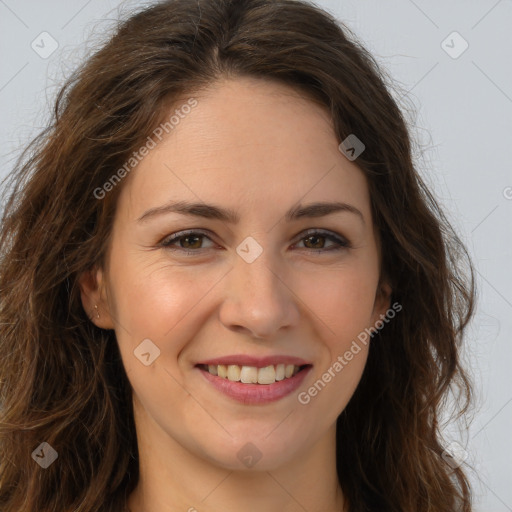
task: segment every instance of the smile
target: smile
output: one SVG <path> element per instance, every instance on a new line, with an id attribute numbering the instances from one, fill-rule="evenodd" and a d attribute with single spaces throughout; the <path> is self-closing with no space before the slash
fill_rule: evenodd
<path id="1" fill-rule="evenodd" d="M 202 369 L 215 376 L 227 379 L 234 382 L 241 382 L 247 384 L 256 384 L 267 385 L 290 378 L 296 374 L 307 365 L 299 366 L 291 364 L 278 364 L 276 365 L 271 365 L 261 368 L 253 366 L 227 365 L 201 365 Z"/>
<path id="2" fill-rule="evenodd" d="M 275 365 L 268 365 L 264 367 L 242 366 L 233 364 L 225 365 L 210 365 L 202 364 L 196 365 L 202 376 L 217 390 L 229 397 L 245 404 L 261 404 L 276 401 L 296 391 L 313 366 L 309 364 L 299 366 L 297 365 L 280 363 Z"/>

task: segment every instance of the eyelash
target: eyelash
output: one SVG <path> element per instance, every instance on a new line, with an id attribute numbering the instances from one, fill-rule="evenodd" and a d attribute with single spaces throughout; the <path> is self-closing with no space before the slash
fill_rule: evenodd
<path id="1" fill-rule="evenodd" d="M 349 241 L 342 237 L 326 230 L 310 229 L 304 234 L 306 235 L 299 239 L 299 242 L 312 236 L 318 235 L 339 245 L 336 247 L 316 249 L 309 249 L 308 252 L 318 253 L 317 254 L 335 251 L 345 250 L 352 247 Z M 160 246 L 167 250 L 184 252 L 187 255 L 196 255 L 201 252 L 201 248 L 198 249 L 188 250 L 184 248 L 173 247 L 174 243 L 193 235 L 197 235 L 201 237 L 210 239 L 203 231 L 189 230 L 187 231 L 180 231 L 168 237 L 161 242 Z"/>

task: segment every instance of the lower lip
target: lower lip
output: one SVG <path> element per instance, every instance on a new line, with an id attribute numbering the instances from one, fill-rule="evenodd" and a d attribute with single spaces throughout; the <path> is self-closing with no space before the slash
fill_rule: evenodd
<path id="1" fill-rule="evenodd" d="M 229 397 L 234 399 L 244 404 L 262 404 L 276 401 L 289 395 L 299 388 L 312 366 L 308 366 L 293 376 L 271 384 L 247 384 L 231 381 L 227 379 L 213 375 L 207 371 L 197 368 L 200 373 L 203 374 L 205 379 L 217 389 Z"/>

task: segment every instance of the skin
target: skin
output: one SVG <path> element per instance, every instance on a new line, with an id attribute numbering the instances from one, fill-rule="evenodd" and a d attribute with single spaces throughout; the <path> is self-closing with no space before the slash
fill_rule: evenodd
<path id="1" fill-rule="evenodd" d="M 390 286 L 380 280 L 380 243 L 372 222 L 368 186 L 363 172 L 340 152 L 328 111 L 286 86 L 254 78 L 221 80 L 195 96 L 199 104 L 151 151 L 122 183 L 106 265 L 83 275 L 80 280 L 84 307 L 98 327 L 115 330 L 125 368 L 132 386 L 141 475 L 139 484 L 128 500 L 131 512 L 222 511 L 315 512 L 341 510 L 346 506 L 335 470 L 335 422 L 355 391 L 367 361 L 367 345 L 306 405 L 299 403 L 296 395 L 312 386 L 351 345 L 364 328 L 370 328 L 390 306 Z M 245 405 L 225 396 L 208 383 L 195 366 L 199 361 L 231 354 L 299 356 L 314 366 L 297 392 L 270 404 Z M 169 212 L 140 223 L 137 219 L 149 209 L 179 200 L 203 202 L 235 210 L 240 217 L 238 224 Z M 304 205 L 319 201 L 343 201 L 357 208 L 365 219 L 347 211 L 286 222 L 284 213 L 299 202 Z M 143 339 L 149 339 L 160 349 L 160 356 L 147 367 L 133 353 Z M 264 251 L 250 264 L 235 251 L 248 235 L 254 238 Z M 320 252 L 337 244 L 326 237 L 315 238 L 304 231 L 312 228 L 325 230 L 349 240 L 351 248 Z M 248 441 L 255 445 L 263 457 L 250 469 L 242 464 L 236 455 Z M 187 229 L 206 231 L 204 238 L 177 241 L 171 249 L 158 246 L 171 235 Z M 186 247 L 197 253 L 185 255 Z"/>

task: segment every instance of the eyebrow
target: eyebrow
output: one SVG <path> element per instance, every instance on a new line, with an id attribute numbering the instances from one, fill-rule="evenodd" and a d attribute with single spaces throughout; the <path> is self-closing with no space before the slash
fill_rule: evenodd
<path id="1" fill-rule="evenodd" d="M 234 224 L 238 223 L 240 219 L 239 215 L 233 210 L 220 207 L 215 205 L 195 202 L 180 201 L 176 202 L 171 202 L 162 206 L 149 209 L 136 220 L 142 222 L 158 216 L 170 213 L 178 213 L 180 214 L 218 220 Z M 354 214 L 365 224 L 364 216 L 359 209 L 352 205 L 342 202 L 316 202 L 308 205 L 303 205 L 299 203 L 288 210 L 285 215 L 285 219 L 289 222 L 303 218 L 311 218 L 322 217 L 331 214 L 341 212 L 346 212 Z"/>

